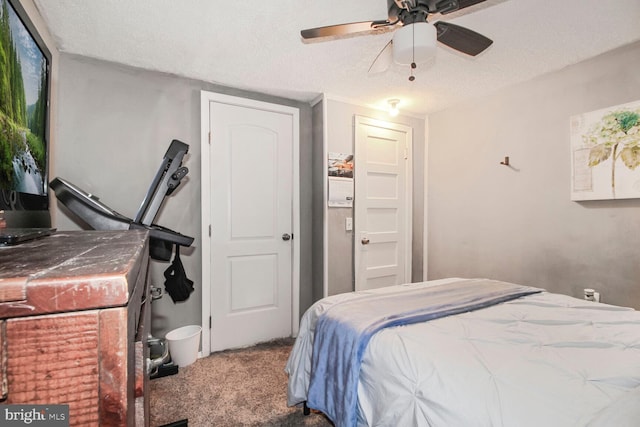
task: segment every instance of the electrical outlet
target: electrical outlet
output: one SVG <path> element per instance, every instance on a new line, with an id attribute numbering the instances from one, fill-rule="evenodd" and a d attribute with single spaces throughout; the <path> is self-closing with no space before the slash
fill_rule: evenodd
<path id="1" fill-rule="evenodd" d="M 584 299 L 589 301 L 600 302 L 600 293 L 590 288 L 585 288 L 584 291 Z"/>

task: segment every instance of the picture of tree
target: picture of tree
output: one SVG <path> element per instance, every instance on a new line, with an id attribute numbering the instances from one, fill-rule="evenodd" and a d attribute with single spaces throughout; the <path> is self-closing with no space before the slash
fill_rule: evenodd
<path id="1" fill-rule="evenodd" d="M 571 117 L 572 163 L 572 200 L 593 200 L 635 198 L 640 198 L 640 102 L 629 103 Z"/>
<path id="2" fill-rule="evenodd" d="M 591 147 L 589 155 L 589 167 L 595 167 L 611 157 L 611 187 L 615 199 L 616 182 L 615 175 L 617 162 L 619 158 L 625 166 L 631 170 L 635 170 L 640 164 L 640 109 L 635 110 L 623 110 L 615 111 L 606 115 L 587 134 L 583 135 L 585 143 Z"/>

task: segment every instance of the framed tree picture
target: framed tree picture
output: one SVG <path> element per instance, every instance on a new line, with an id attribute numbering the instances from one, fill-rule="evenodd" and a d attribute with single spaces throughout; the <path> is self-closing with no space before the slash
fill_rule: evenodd
<path id="1" fill-rule="evenodd" d="M 570 120 L 572 173 L 571 196 L 572 201 L 640 198 L 640 100 L 583 114 L 572 116 Z"/>

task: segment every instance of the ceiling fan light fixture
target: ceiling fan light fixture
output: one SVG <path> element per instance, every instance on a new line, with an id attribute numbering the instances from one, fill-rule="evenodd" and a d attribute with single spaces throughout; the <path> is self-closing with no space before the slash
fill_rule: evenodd
<path id="1" fill-rule="evenodd" d="M 390 99 L 387 101 L 388 105 L 388 112 L 390 116 L 395 117 L 399 114 L 398 103 L 399 105 L 400 100 L 398 99 Z"/>
<path id="2" fill-rule="evenodd" d="M 420 64 L 428 61 L 436 55 L 437 32 L 436 27 L 426 22 L 417 22 L 405 25 L 395 31 L 393 38 L 393 58 L 394 62 L 404 65 L 408 65 L 412 63 Z"/>

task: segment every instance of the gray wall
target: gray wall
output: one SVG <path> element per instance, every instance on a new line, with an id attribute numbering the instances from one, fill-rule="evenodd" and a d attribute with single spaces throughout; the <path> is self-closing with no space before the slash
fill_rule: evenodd
<path id="1" fill-rule="evenodd" d="M 429 279 L 448 277 L 486 277 L 543 287 L 550 291 L 582 297 L 582 288 L 591 287 L 600 291 L 604 302 L 640 308 L 640 200 L 570 202 L 570 159 L 569 120 L 570 116 L 640 99 L 640 42 L 470 103 L 429 116 L 428 209 L 429 234 L 428 247 Z M 512 167 L 499 165 L 504 156 L 510 156 Z"/>
<path id="2" fill-rule="evenodd" d="M 329 98 L 322 102 L 327 102 L 326 114 L 327 134 L 326 139 L 328 152 L 354 153 L 354 116 L 358 115 L 405 125 L 413 129 L 413 170 L 412 245 L 412 282 L 421 281 L 423 274 L 424 185 L 425 119 L 402 115 L 390 119 L 387 112 L 373 109 Z M 353 208 L 329 208 L 327 221 L 328 233 L 328 282 L 330 295 L 354 290 L 353 253 L 353 233 L 345 230 L 345 219 L 353 216 Z M 321 214 L 322 206 L 314 206 L 314 215 Z M 326 177 L 323 178 L 324 185 L 327 185 Z M 319 143 L 314 139 L 314 145 Z M 326 158 L 320 160 L 326 163 Z"/>
<path id="3" fill-rule="evenodd" d="M 181 256 L 187 275 L 196 283 L 194 292 L 186 302 L 174 304 L 168 295 L 153 303 L 152 331 L 161 336 L 169 330 L 185 324 L 201 324 L 201 268 L 200 133 L 200 91 L 205 90 L 296 107 L 300 109 L 300 181 L 301 225 L 300 308 L 302 313 L 312 302 L 311 269 L 311 109 L 309 105 L 293 101 L 117 65 L 111 63 L 62 54 L 59 62 L 58 105 L 56 124 L 56 144 L 51 148 L 55 167 L 50 177 L 59 176 L 96 195 L 106 204 L 127 217 L 134 217 L 172 139 L 178 139 L 190 145 L 189 153 L 184 162 L 190 173 L 175 193 L 166 198 L 163 208 L 156 219 L 157 223 L 196 238 L 192 248 L 182 248 Z M 79 229 L 81 225 L 74 222 L 63 206 L 53 200 L 53 208 L 58 210 L 55 225 L 61 230 Z M 152 261 L 152 285 L 164 288 L 163 272 L 170 263 Z"/>

